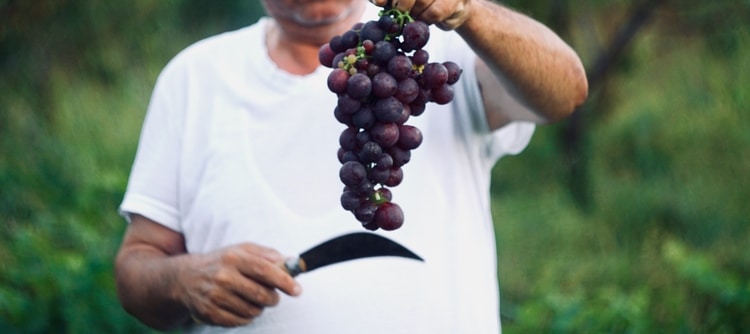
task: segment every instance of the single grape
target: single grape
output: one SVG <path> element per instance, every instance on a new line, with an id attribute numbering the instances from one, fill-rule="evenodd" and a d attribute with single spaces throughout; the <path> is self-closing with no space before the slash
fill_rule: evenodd
<path id="1" fill-rule="evenodd" d="M 448 79 L 448 70 L 443 64 L 439 63 L 429 63 L 424 66 L 422 74 L 423 83 L 426 87 L 433 88 L 438 87 L 447 83 Z"/>
<path id="2" fill-rule="evenodd" d="M 347 49 L 355 48 L 358 46 L 359 40 L 359 34 L 354 30 L 349 30 L 347 31 L 341 35 L 341 42 L 343 47 Z"/>
<path id="3" fill-rule="evenodd" d="M 386 153 L 382 153 L 378 159 L 375 163 L 375 167 L 373 168 L 384 170 L 389 170 L 393 165 L 393 159 L 390 155 Z M 344 156 L 345 158 L 345 154 L 344 152 Z"/>
<path id="4" fill-rule="evenodd" d="M 337 106 L 341 112 L 345 114 L 352 115 L 360 109 L 361 105 L 361 101 L 357 99 L 352 98 L 347 94 L 342 94 L 338 96 Z"/>
<path id="5" fill-rule="evenodd" d="M 448 72 L 448 75 L 447 84 L 452 85 L 456 83 L 459 79 L 462 73 L 462 70 L 459 65 L 454 62 L 450 61 L 445 61 L 447 62 L 443 62 L 443 64 L 446 68 Z"/>
<path id="6" fill-rule="evenodd" d="M 345 114 L 341 112 L 340 108 L 336 107 L 335 106 L 333 114 L 336 120 L 341 123 L 348 126 L 352 126 L 352 115 Z"/>
<path id="7" fill-rule="evenodd" d="M 388 179 L 383 184 L 390 187 L 395 187 L 399 185 L 402 181 L 403 179 L 403 170 L 399 167 L 395 168 L 390 169 L 390 175 Z"/>
<path id="8" fill-rule="evenodd" d="M 376 102 L 373 109 L 375 116 L 378 121 L 387 123 L 390 122 L 394 122 L 400 118 L 403 110 L 403 104 L 394 97 L 389 97 L 387 98 L 381 99 Z"/>
<path id="9" fill-rule="evenodd" d="M 452 85 L 444 84 L 438 87 L 433 88 L 431 92 L 432 100 L 438 104 L 443 105 L 448 103 L 452 101 L 454 96 L 454 91 Z"/>
<path id="10" fill-rule="evenodd" d="M 362 41 L 369 40 L 376 43 L 380 41 L 384 40 L 386 33 L 384 30 L 379 27 L 377 21 L 367 21 L 362 27 L 360 31 L 360 38 Z"/>
<path id="11" fill-rule="evenodd" d="M 400 206 L 395 203 L 391 202 L 386 202 L 377 207 L 373 218 L 373 222 L 379 227 L 386 231 L 390 231 L 395 230 L 399 228 L 403 225 L 404 221 L 404 216 L 403 211 Z"/>
<path id="12" fill-rule="evenodd" d="M 419 84 L 412 78 L 408 77 L 398 81 L 397 89 L 395 93 L 395 97 L 404 104 L 408 104 L 412 102 L 416 99 L 419 94 Z"/>
<path id="13" fill-rule="evenodd" d="M 343 46 L 340 35 L 335 35 L 337 36 L 333 36 L 329 42 L 329 44 L 332 50 L 336 53 L 344 52 L 347 48 Z"/>
<path id="14" fill-rule="evenodd" d="M 361 206 L 361 201 L 362 203 L 361 197 L 357 196 L 353 191 L 344 191 L 340 197 L 340 201 L 343 208 L 350 211 L 355 209 Z"/>
<path id="15" fill-rule="evenodd" d="M 326 67 L 333 68 L 333 60 L 336 55 L 336 53 L 331 49 L 330 44 L 326 43 L 327 44 L 324 44 L 320 47 L 318 55 L 319 61 L 322 65 Z"/>
<path id="16" fill-rule="evenodd" d="M 376 123 L 370 130 L 370 135 L 373 141 L 377 143 L 382 147 L 387 148 L 392 146 L 397 143 L 399 138 L 398 125 L 392 122 L 386 123 Z"/>
<path id="17" fill-rule="evenodd" d="M 402 29 L 403 43 L 406 47 L 412 50 L 417 50 L 422 48 L 426 45 L 430 35 L 428 25 L 422 21 L 417 20 L 408 23 L 404 25 Z"/>
<path id="18" fill-rule="evenodd" d="M 420 50 L 417 50 L 412 54 L 411 59 L 413 64 L 419 66 L 427 64 L 429 60 L 429 52 L 423 49 L 418 49 Z"/>
<path id="19" fill-rule="evenodd" d="M 380 98 L 384 98 L 392 96 L 396 92 L 398 87 L 398 83 L 395 78 L 389 74 L 384 72 L 380 72 L 375 75 L 372 79 L 372 94 L 376 97 Z"/>
<path id="20" fill-rule="evenodd" d="M 339 176 L 342 182 L 347 186 L 354 187 L 361 184 L 365 180 L 367 175 L 366 168 L 360 162 L 354 161 L 349 161 L 343 164 L 339 172 Z"/>
<path id="21" fill-rule="evenodd" d="M 356 219 L 364 225 L 370 223 L 373 219 L 375 215 L 377 208 L 374 204 L 368 201 L 364 201 L 361 206 L 357 208 L 352 211 L 354 214 Z"/>
<path id="22" fill-rule="evenodd" d="M 393 159 L 394 163 L 394 167 L 402 167 L 410 161 L 411 157 L 411 151 L 403 149 L 398 146 L 391 146 L 386 151 Z"/>
<path id="23" fill-rule="evenodd" d="M 411 61 L 407 56 L 402 54 L 398 54 L 390 59 L 387 67 L 390 74 L 395 78 L 399 80 L 406 78 L 410 76 L 412 72 L 412 65 Z"/>
<path id="24" fill-rule="evenodd" d="M 359 153 L 359 157 L 361 162 L 365 164 L 369 164 L 375 162 L 379 157 L 382 153 L 382 149 L 380 145 L 372 141 L 371 141 L 364 144 L 361 149 Z"/>
<path id="25" fill-rule="evenodd" d="M 369 169 L 368 170 L 368 178 L 371 182 L 379 184 L 382 184 L 386 182 L 390 177 L 391 173 L 389 169 L 371 168 Z"/>
<path id="26" fill-rule="evenodd" d="M 347 151 L 351 151 L 357 149 L 357 141 L 356 137 L 359 130 L 353 127 L 349 127 L 342 131 L 339 137 L 339 141 L 340 147 Z"/>
<path id="27" fill-rule="evenodd" d="M 410 107 L 408 104 L 403 104 L 403 109 L 402 107 L 401 113 L 399 117 L 394 123 L 398 125 L 402 125 L 406 123 L 410 117 L 411 116 Z"/>
<path id="28" fill-rule="evenodd" d="M 392 201 L 392 193 L 389 188 L 384 187 L 381 187 L 375 191 L 381 195 L 385 200 L 389 202 Z"/>
<path id="29" fill-rule="evenodd" d="M 358 128 L 365 129 L 369 129 L 374 126 L 377 120 L 376 119 L 373 109 L 370 105 L 364 104 L 355 114 L 351 116 L 351 124 Z"/>
<path id="30" fill-rule="evenodd" d="M 421 131 L 417 128 L 413 126 L 409 125 L 400 125 L 399 128 L 399 138 L 396 144 L 401 148 L 405 150 L 413 150 L 419 147 L 423 140 L 423 136 Z"/>
<path id="31" fill-rule="evenodd" d="M 347 88 L 347 83 L 350 76 L 348 72 L 342 69 L 336 68 L 331 71 L 328 76 L 327 83 L 329 90 L 333 92 L 338 94 L 342 94 L 346 92 Z"/>
<path id="32" fill-rule="evenodd" d="M 352 98 L 357 99 L 362 99 L 368 96 L 372 89 L 372 85 L 371 80 L 366 74 L 362 73 L 358 73 L 351 76 L 347 79 L 346 93 Z"/>
<path id="33" fill-rule="evenodd" d="M 382 64 L 387 64 L 397 53 L 396 46 L 395 48 L 394 44 L 388 41 L 380 41 L 375 44 L 375 48 L 372 54 L 372 58 L 374 62 Z"/>

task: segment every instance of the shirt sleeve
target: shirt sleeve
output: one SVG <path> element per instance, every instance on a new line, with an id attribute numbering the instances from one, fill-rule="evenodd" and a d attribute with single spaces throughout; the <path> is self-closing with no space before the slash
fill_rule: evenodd
<path id="1" fill-rule="evenodd" d="M 146 114 L 141 131 L 135 158 L 124 197 L 118 212 L 129 221 L 129 214 L 139 214 L 176 231 L 181 231 L 179 220 L 178 199 L 179 160 L 180 156 L 184 107 L 183 88 L 185 80 L 179 80 L 184 71 L 179 70 L 173 63 L 166 67 L 157 80 Z"/>

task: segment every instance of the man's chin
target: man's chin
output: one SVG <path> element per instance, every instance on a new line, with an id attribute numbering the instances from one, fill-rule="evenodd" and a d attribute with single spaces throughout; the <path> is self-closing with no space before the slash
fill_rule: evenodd
<path id="1" fill-rule="evenodd" d="M 346 19 L 352 12 L 351 8 L 347 8 L 338 12 L 324 13 L 316 13 L 313 15 L 306 15 L 307 13 L 302 12 L 298 12 L 294 14 L 294 19 L 298 24 L 309 27 L 315 27 L 328 25 L 336 23 Z"/>

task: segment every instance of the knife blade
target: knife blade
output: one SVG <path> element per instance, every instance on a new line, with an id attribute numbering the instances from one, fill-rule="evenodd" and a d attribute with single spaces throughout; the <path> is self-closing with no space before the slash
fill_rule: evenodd
<path id="1" fill-rule="evenodd" d="M 370 257 L 389 256 L 408 258 L 420 261 L 424 261 L 423 259 L 405 247 L 392 240 L 373 233 L 360 232 L 356 232 L 336 237 L 326 241 L 305 251 L 297 257 L 290 258 L 285 261 L 283 265 L 284 269 L 293 277 L 322 267 L 342 262 Z"/>

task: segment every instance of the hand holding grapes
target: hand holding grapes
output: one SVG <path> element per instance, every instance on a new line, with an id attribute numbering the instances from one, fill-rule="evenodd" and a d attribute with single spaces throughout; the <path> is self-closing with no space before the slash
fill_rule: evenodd
<path id="1" fill-rule="evenodd" d="M 414 19 L 422 21 L 429 24 L 434 24 L 444 30 L 452 30 L 460 27 L 468 17 L 469 10 L 472 0 L 369 0 L 374 4 L 381 7 L 392 7 L 400 11 L 409 13 Z"/>
<path id="2" fill-rule="evenodd" d="M 341 206 L 352 213 L 365 228 L 371 230 L 394 230 L 400 228 L 404 220 L 402 209 L 392 201 L 392 194 L 389 187 L 399 186 L 404 176 L 402 167 L 411 160 L 411 151 L 420 146 L 423 138 L 420 130 L 406 123 L 410 117 L 422 115 L 428 102 L 447 104 L 453 100 L 453 84 L 458 81 L 461 71 L 458 65 L 450 61 L 442 62 L 430 61 L 428 52 L 423 49 L 429 39 L 429 27 L 427 23 L 413 19 L 411 15 L 396 8 L 384 8 L 377 20 L 357 24 L 345 33 L 336 36 L 320 48 L 319 59 L 320 63 L 333 69 L 328 77 L 327 84 L 330 91 L 337 94 L 338 100 L 333 116 L 347 128 L 340 134 L 338 158 L 342 165 L 339 176 L 345 187 L 341 196 Z"/>

